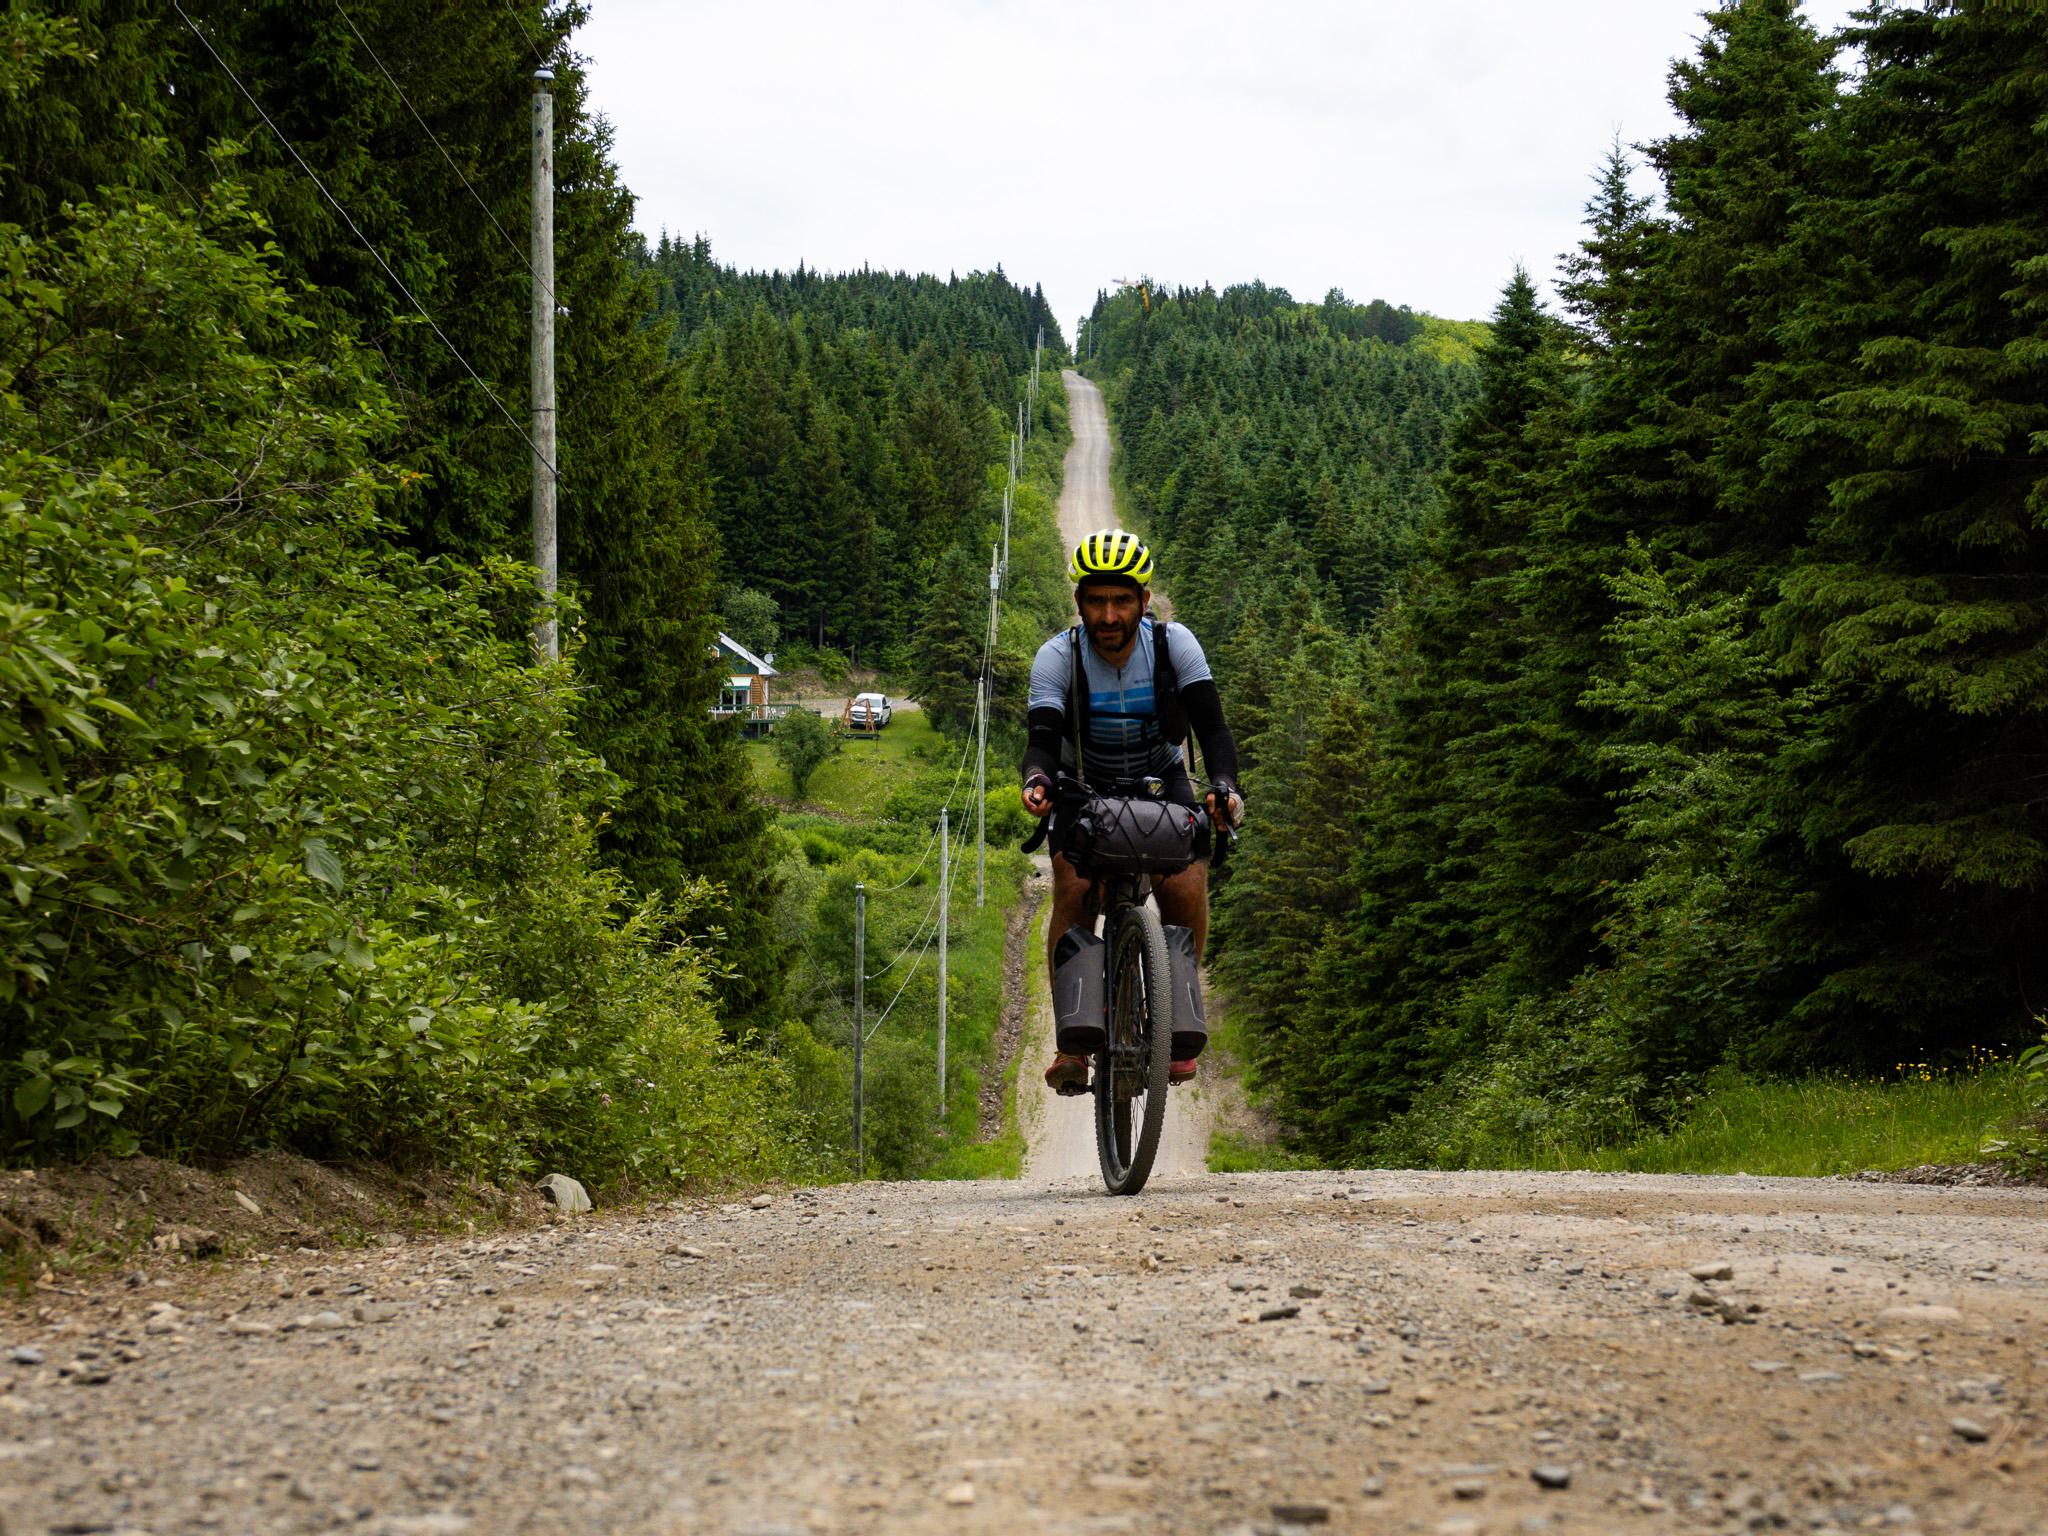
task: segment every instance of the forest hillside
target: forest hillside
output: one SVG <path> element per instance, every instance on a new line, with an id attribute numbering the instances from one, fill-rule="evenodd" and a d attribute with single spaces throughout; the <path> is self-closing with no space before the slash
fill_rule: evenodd
<path id="1" fill-rule="evenodd" d="M 1559 263 L 1554 308 L 1521 270 L 1507 282 L 1473 372 L 1440 382 L 1411 356 L 1416 339 L 1343 327 L 1253 289 L 1166 298 L 1132 289 L 1101 300 L 1087 328 L 1122 433 L 1124 477 L 1185 613 L 1219 640 L 1226 694 L 1246 736 L 1256 828 L 1222 898 L 1221 970 L 1253 1021 L 1257 1067 L 1299 1138 L 1333 1161 L 1521 1162 L 1556 1144 L 1604 1145 L 1670 1120 L 1718 1074 L 1941 1072 L 2038 1041 L 2048 1000 L 2048 511 L 2048 167 L 2037 128 L 2048 106 L 2048 36 L 2024 7 L 1877 5 L 1840 36 L 1819 36 L 1790 0 L 1756 0 L 1710 12 L 1699 50 L 1669 74 L 1679 131 L 1642 149 L 1657 195 L 1638 191 L 1636 156 L 1620 147 L 1596 171 L 1582 242 Z M 1461 412 L 1442 443 L 1432 409 L 1456 390 Z"/>

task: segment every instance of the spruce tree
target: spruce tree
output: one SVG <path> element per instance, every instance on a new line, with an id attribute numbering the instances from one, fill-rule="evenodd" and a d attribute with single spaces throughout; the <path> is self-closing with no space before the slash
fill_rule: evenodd
<path id="1" fill-rule="evenodd" d="M 2048 39 L 2023 11 L 1942 5 L 1924 11 L 1882 6 L 1864 14 L 1865 78 L 1843 105 L 1834 220 L 1855 260 L 1811 295 L 1807 337 L 1828 348 L 1840 386 L 1781 413 L 1790 431 L 1824 441 L 1829 481 L 1808 548 L 1785 579 L 1777 620 L 1792 660 L 1829 688 L 1815 746 L 1785 764 L 1787 803 L 1799 808 L 1813 894 L 1786 926 L 1786 938 L 1811 958 L 1812 985 L 1795 1012 L 1803 1051 L 1865 1061 L 2009 1036 L 2040 1006 L 2048 944 L 2048 816 L 2037 788 L 2048 768 L 2042 717 L 2048 706 L 2048 486 L 2036 459 L 2048 417 L 2048 288 L 2043 283 L 2048 175 L 2035 128 L 2048 108 Z"/>

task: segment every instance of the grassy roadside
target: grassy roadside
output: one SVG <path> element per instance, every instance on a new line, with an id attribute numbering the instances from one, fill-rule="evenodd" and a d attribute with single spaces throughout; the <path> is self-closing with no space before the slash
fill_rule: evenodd
<path id="1" fill-rule="evenodd" d="M 963 861 L 960 885 L 964 888 L 949 956 L 947 1093 L 944 1108 L 941 1150 L 923 1176 L 942 1179 L 1015 1178 L 1020 1170 L 1023 1146 L 1012 1106 L 1001 1135 L 989 1143 L 978 1140 L 982 1075 L 1001 1068 L 994 1057 L 1004 991 L 1004 957 L 1008 911 L 1020 898 L 1030 863 L 1026 857 L 1008 848 L 991 852 L 986 905 L 977 911 L 972 902 L 972 857 Z M 935 1027 L 935 1019 L 912 1027 Z"/>
<path id="2" fill-rule="evenodd" d="M 962 745 L 941 735 L 922 712 L 902 712 L 874 739 L 853 738 L 815 771 L 800 805 L 769 741 L 747 743 L 745 754 L 759 792 L 779 805 L 778 825 L 802 846 L 814 963 L 823 958 L 833 967 L 822 979 L 832 997 L 807 1024 L 789 1026 L 804 1043 L 796 1049 L 807 1101 L 850 1156 L 852 1020 L 848 914 L 856 877 L 867 883 L 866 1132 L 870 1175 L 947 1178 L 1015 1177 L 1021 1165 L 1023 1143 L 1012 1112 L 996 1138 L 980 1141 L 980 1104 L 986 1075 L 997 1070 L 1007 923 L 1029 876 L 1030 862 L 1013 847 L 1020 835 L 995 794 L 988 826 L 984 904 L 976 906 L 972 785 L 960 778 Z M 950 793 L 954 811 L 947 956 L 947 1072 L 942 1098 L 937 1065 L 937 947 L 930 943 L 937 892 L 937 857 L 930 820 Z"/>
<path id="3" fill-rule="evenodd" d="M 1986 1143 L 2009 1131 L 2027 1112 L 2026 1080 L 2017 1066 L 2002 1064 L 1967 1073 L 1917 1074 L 1888 1082 L 1819 1077 L 1785 1082 L 1759 1082 L 1730 1075 L 1701 1094 L 1670 1129 L 1648 1131 L 1617 1147 L 1561 1145 L 1541 1148 L 1504 1166 L 1625 1171 L 1820 1176 L 1983 1161 Z"/>
<path id="4" fill-rule="evenodd" d="M 1644 1125 L 1626 1139 L 1608 1144 L 1569 1138 L 1546 1139 L 1540 1131 L 1473 1139 L 1431 1147 L 1429 1127 L 1414 1111 L 1400 1127 L 1402 1146 L 1387 1156 L 1388 1164 L 1467 1168 L 1821 1177 L 1993 1162 L 2010 1142 L 2025 1142 L 2021 1128 L 2037 1115 L 2025 1071 L 2009 1061 L 1958 1072 L 1915 1070 L 1894 1081 L 1822 1077 L 1766 1082 L 1727 1071 L 1708 1083 L 1667 1127 Z M 1289 1153 L 1283 1146 L 1242 1146 L 1219 1139 L 1209 1161 L 1214 1172 L 1329 1165 Z"/>
<path id="5" fill-rule="evenodd" d="M 956 1093 L 949 1107 L 946 1148 L 929 1172 L 929 1177 L 949 1179 L 1018 1178 L 1022 1171 L 1025 1143 L 1018 1108 L 1018 1081 L 1024 1054 L 1022 1038 L 1018 1049 L 1000 1069 L 1003 1073 L 1003 1111 L 1000 1131 L 987 1142 L 974 1139 L 978 1132 L 978 1094 Z M 1025 934 L 1022 972 L 1027 984 L 1025 1030 L 1028 1035 L 1029 1019 L 1046 1002 L 1047 982 L 1039 958 L 1044 951 L 1044 926 L 1051 906 L 1046 903 Z M 1004 920 L 997 925 L 996 969 L 996 1008 L 977 1059 L 981 1073 L 995 1068 L 995 1038 L 1001 1000 L 1003 950 L 1007 936 L 1007 903 Z M 1011 903 L 1022 898 L 1022 877 L 1011 895 Z"/>
<path id="6" fill-rule="evenodd" d="M 1207 997 L 1212 1035 L 1203 1055 L 1203 1076 L 1210 1081 L 1210 1091 L 1222 1091 L 1205 1163 L 1211 1173 L 1232 1173 L 1301 1170 L 1322 1166 L 1314 1157 L 1287 1148 L 1261 1104 L 1245 1068 L 1250 1056 L 1246 1028 L 1224 998 L 1212 990 Z"/>
<path id="7" fill-rule="evenodd" d="M 922 712 L 901 712 L 872 739 L 850 735 L 842 749 L 815 770 L 801 806 L 796 805 L 788 772 L 775 757 L 769 740 L 746 741 L 743 749 L 755 784 L 762 794 L 793 808 L 841 816 L 881 816 L 894 792 L 907 787 L 937 759 L 946 743 Z"/>

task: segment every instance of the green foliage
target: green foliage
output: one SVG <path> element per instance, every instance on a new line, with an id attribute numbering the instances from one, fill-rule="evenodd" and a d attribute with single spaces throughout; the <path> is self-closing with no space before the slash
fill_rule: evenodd
<path id="1" fill-rule="evenodd" d="M 2048 644 L 2048 388 L 2044 36 L 2016 7 L 1874 5 L 1840 38 L 1819 37 L 1791 0 L 1746 0 L 1709 13 L 1698 53 L 1671 71 L 1678 131 L 1647 149 L 1663 197 L 1638 197 L 1619 147 L 1598 167 L 1583 240 L 1562 262 L 1559 318 L 1517 272 L 1478 350 L 1470 386 L 1393 385 L 1392 361 L 1420 369 L 1445 330 L 1429 320 L 1398 348 L 1307 340 L 1279 367 L 1288 334 L 1317 335 L 1284 295 L 1252 284 L 1217 297 L 1129 293 L 1099 304 L 1088 335 L 1109 370 L 1132 499 L 1167 545 L 1168 588 L 1210 645 L 1249 758 L 1255 832 L 1219 902 L 1218 963 L 1253 1007 L 1253 1064 L 1296 1133 L 1321 1157 L 1478 1162 L 1650 1143 L 1662 1127 L 1706 1157 L 1694 1096 L 1714 1073 L 1855 1075 L 2017 1050 L 2048 987 L 2048 803 L 2041 795 Z"/>
<path id="2" fill-rule="evenodd" d="M 1525 1167 L 1666 1173 L 1746 1173 L 1762 1176 L 1822 1177 L 1979 1160 L 1986 1145 L 1999 1146 L 2025 1108 L 2022 1074 L 2011 1062 L 1991 1063 L 1953 1072 L 1916 1071 L 1881 1080 L 1815 1075 L 1791 1080 L 1758 1079 L 1724 1068 L 1676 1099 L 1658 1116 L 1640 1116 L 1571 1104 L 1541 1090 L 1517 1093 L 1507 1079 L 1518 1070 L 1502 1060 L 1467 1092 L 1419 1103 L 1388 1128 L 1388 1154 L 1448 1167 Z"/>
<path id="3" fill-rule="evenodd" d="M 780 639 L 780 610 L 774 599 L 764 592 L 741 585 L 729 585 L 721 596 L 719 622 L 722 630 L 758 656 L 771 657 Z"/>
<path id="4" fill-rule="evenodd" d="M 777 760 L 788 773 L 794 799 L 804 800 L 812 775 L 827 759 L 844 750 L 843 736 L 833 724 L 809 710 L 800 707 L 792 709 L 774 725 L 770 744 Z"/>
<path id="5" fill-rule="evenodd" d="M 917 655 L 935 584 L 950 584 L 947 565 L 961 549 L 985 571 L 992 529 L 1000 531 L 1005 442 L 1037 323 L 1058 343 L 1041 299 L 995 272 L 946 281 L 898 274 L 741 273 L 715 263 L 702 236 L 687 245 L 664 237 L 645 262 L 710 423 L 708 458 L 724 576 L 773 598 L 791 640 L 898 670 Z M 1041 396 L 1039 427 L 1056 431 L 1057 379 Z"/>
<path id="6" fill-rule="evenodd" d="M 924 596 L 928 635 L 957 639 L 959 655 L 928 644 L 917 663 L 923 709 L 903 712 L 872 738 L 856 734 L 817 768 L 807 787 L 817 814 L 791 813 L 780 818 L 787 835 L 777 865 L 777 928 L 793 955 L 784 982 L 785 1013 L 776 1044 L 799 1106 L 839 1167 L 851 1167 L 855 885 L 867 887 L 867 943 L 866 1164 L 871 1176 L 972 1178 L 1016 1175 L 1023 1147 L 1013 1115 L 995 1138 L 981 1139 L 980 1096 L 1003 1006 L 1006 920 L 1022 889 L 1029 863 L 1014 849 L 1031 827 L 1011 785 L 991 786 L 982 809 L 988 842 L 985 905 L 975 906 L 974 805 L 966 755 L 972 744 L 972 689 L 987 619 L 987 566 L 967 555 L 978 540 L 999 538 L 1004 468 L 999 460 L 981 471 L 989 494 L 975 513 L 988 519 L 940 568 L 957 572 L 957 584 Z M 1042 378 L 1040 424 L 1025 457 L 1012 520 L 1011 581 L 999 620 L 995 660 L 999 690 L 990 750 L 992 762 L 1012 757 L 1021 728 L 1023 671 L 1049 620 L 1070 599 L 1053 512 L 1066 435 L 1063 392 Z M 948 1087 L 941 1115 L 936 1063 L 936 995 L 937 807 L 952 807 Z M 772 741 L 748 745 L 755 782 L 778 799 L 796 792 L 794 770 L 779 760 L 783 722 Z M 1005 1097 L 1014 1105 L 1014 1062 Z"/>
<path id="7" fill-rule="evenodd" d="M 2030 1046 L 2018 1058 L 2017 1067 L 2023 1078 L 2025 1099 L 2022 1111 L 2010 1129 L 2009 1137 L 1996 1138 L 1989 1144 L 1991 1149 L 2012 1157 L 2038 1174 L 2048 1173 L 2048 1019 L 2037 1018 L 2035 1022 L 2044 1026 L 2044 1039 Z"/>
<path id="8" fill-rule="evenodd" d="M 243 185 L 299 312 L 324 330 L 359 337 L 374 350 L 389 400 L 374 441 L 379 456 L 406 467 L 383 512 L 413 550 L 474 563 L 529 555 L 530 456 L 520 435 L 526 414 L 528 97 L 536 47 L 556 62 L 556 283 L 565 312 L 557 343 L 561 576 L 579 595 L 584 626 L 575 730 L 622 780 L 599 834 L 605 854 L 641 893 L 675 895 L 706 878 L 717 888 L 697 905 L 700 936 L 722 935 L 721 998 L 744 1020 L 768 1013 L 778 968 L 759 915 L 773 904 L 762 882 L 765 817 L 740 793 L 736 733 L 709 720 L 720 678 L 709 653 L 717 566 L 702 408 L 690 400 L 654 316 L 655 291 L 632 259 L 631 200 L 609 158 L 606 130 L 590 111 L 580 60 L 563 43 L 584 12 L 520 0 L 482 19 L 450 0 L 355 0 L 283 24 L 267 7 L 217 9 L 196 17 L 204 43 L 171 8 L 123 0 L 87 0 L 70 9 L 82 55 L 49 63 L 32 102 L 0 103 L 0 139 L 19 172 L 0 183 L 0 216 L 39 230 L 66 204 L 90 205 L 105 186 L 134 186 L 187 213 L 222 175 Z M 275 134 L 228 76 L 231 69 L 268 115 Z M 339 218 L 307 167 L 348 213 Z"/>
<path id="9" fill-rule="evenodd" d="M 845 750 L 828 757 L 814 772 L 808 791 L 811 806 L 827 815 L 858 820 L 885 814 L 895 792 L 919 784 L 943 758 L 948 776 L 961 757 L 958 746 L 949 747 L 920 712 L 906 711 L 897 714 L 890 725 L 876 733 L 852 732 L 845 738 Z M 754 787 L 779 801 L 797 798 L 787 769 L 779 760 L 771 737 L 746 743 L 745 757 Z M 819 827 L 801 819 L 783 818 L 783 826 L 801 826 L 807 848 L 815 838 L 829 838 L 841 853 L 858 842 L 842 821 Z M 914 812 L 922 819 L 921 805 Z"/>
<path id="10" fill-rule="evenodd" d="M 572 736 L 573 670 L 531 668 L 522 631 L 528 579 L 516 566 L 424 560 L 393 543 L 378 510 L 400 483 L 371 453 L 390 410 L 357 352 L 295 311 L 254 218 L 226 187 L 203 211 L 210 230 L 132 195 L 77 210 L 42 240 L 6 231 L 17 262 L 0 285 L 0 412 L 12 450 L 0 464 L 0 508 L 14 584 L 0 612 L 0 787 L 8 901 L 0 903 L 0 1137 L 12 1155 L 151 1148 L 213 1156 L 274 1140 L 316 1153 L 439 1162 L 509 1178 L 561 1159 L 601 1186 L 806 1166 L 805 1139 L 773 1062 L 720 1036 L 704 953 L 667 937 L 691 920 L 686 906 L 632 898 L 596 861 L 595 830 L 617 783 Z"/>

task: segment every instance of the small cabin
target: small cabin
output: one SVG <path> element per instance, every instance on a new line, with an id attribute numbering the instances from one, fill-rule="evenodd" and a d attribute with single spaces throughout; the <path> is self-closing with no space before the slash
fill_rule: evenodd
<path id="1" fill-rule="evenodd" d="M 743 721 L 745 734 L 752 736 L 766 734 L 773 719 L 782 711 L 770 705 L 768 680 L 779 675 L 773 664 L 773 655 L 758 655 L 720 631 L 713 652 L 726 666 L 727 674 L 717 706 L 710 713 L 716 719 L 738 717 Z"/>

